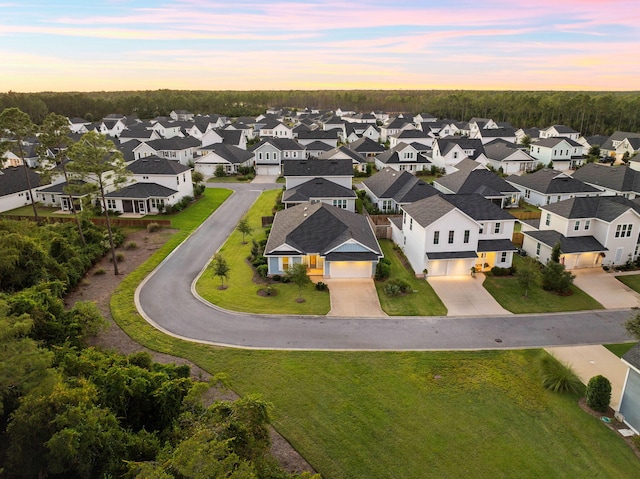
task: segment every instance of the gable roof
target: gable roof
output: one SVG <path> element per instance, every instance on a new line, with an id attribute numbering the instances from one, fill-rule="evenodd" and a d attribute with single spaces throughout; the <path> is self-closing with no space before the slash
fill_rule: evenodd
<path id="1" fill-rule="evenodd" d="M 519 148 L 518 145 L 500 139 L 496 139 L 484 145 L 485 156 L 489 159 L 497 161 L 504 161 L 515 153 L 522 152 L 529 158 L 524 158 L 519 161 L 535 161 L 523 148 Z"/>
<path id="2" fill-rule="evenodd" d="M 338 155 L 344 155 L 352 159 L 353 162 L 361 163 L 365 163 L 367 162 L 366 158 L 357 152 L 352 150 L 342 144 L 341 146 L 334 148 L 319 155 L 319 159 L 332 159 Z"/>
<path id="3" fill-rule="evenodd" d="M 22 166 L 17 166 L 0 169 L 0 197 L 10 195 L 28 190 L 29 187 L 27 181 L 25 173 L 25 168 L 30 181 L 32 189 L 40 185 L 40 176 L 28 167 Z"/>
<path id="4" fill-rule="evenodd" d="M 377 198 L 384 199 L 392 199 L 401 204 L 411 203 L 438 194 L 436 189 L 419 178 L 406 171 L 399 172 L 395 170 L 387 168 L 364 180 L 363 183 Z"/>
<path id="5" fill-rule="evenodd" d="M 147 174 L 160 175 L 170 175 L 174 176 L 191 169 L 187 166 L 183 165 L 177 161 L 160 158 L 156 156 L 150 156 L 144 158 L 138 159 L 127 165 L 127 169 L 134 174 L 143 175 Z"/>
<path id="6" fill-rule="evenodd" d="M 145 143 L 156 151 L 171 151 L 173 150 L 178 151 L 201 146 L 201 142 L 198 139 L 191 137 L 182 138 L 177 136 L 167 139 L 163 138 L 149 141 Z"/>
<path id="7" fill-rule="evenodd" d="M 520 176 L 516 175 L 511 175 L 505 179 L 507 182 L 544 194 L 583 193 L 596 193 L 600 191 L 596 188 L 587 184 L 580 180 L 565 174 L 560 171 L 544 168 L 537 171 Z"/>
<path id="8" fill-rule="evenodd" d="M 478 194 L 456 194 L 454 195 L 443 195 L 446 200 L 454 205 L 474 220 L 479 221 L 499 220 L 503 221 L 512 220 L 516 218 L 510 214 L 499 206 L 491 201 Z"/>
<path id="9" fill-rule="evenodd" d="M 353 176 L 353 162 L 349 159 L 340 159 L 322 160 L 318 159 L 302 160 L 289 159 L 282 162 L 283 176 L 287 177 L 300 176 L 318 177 L 335 176 Z"/>
<path id="10" fill-rule="evenodd" d="M 206 148 L 217 155 L 230 163 L 235 164 L 243 163 L 253 158 L 253 153 L 230 144 L 219 143 L 210 145 Z M 207 156 L 206 155 L 195 160 L 195 163 L 203 163 L 201 160 Z"/>
<path id="11" fill-rule="evenodd" d="M 258 144 L 254 145 L 250 151 L 254 151 L 259 148 L 266 144 L 270 144 L 280 151 L 289 150 L 296 150 L 300 151 L 306 148 L 295 141 L 291 139 L 285 138 L 274 138 L 268 137 L 262 139 Z"/>
<path id="12" fill-rule="evenodd" d="M 588 163 L 574 172 L 572 176 L 577 179 L 589 184 L 606 188 L 620 192 L 640 192 L 640 172 L 632 169 L 625 165 L 621 166 L 610 166 L 597 163 Z"/>
<path id="13" fill-rule="evenodd" d="M 601 145 L 601 149 L 612 150 L 616 150 L 612 143 L 615 141 L 622 141 L 627 138 L 636 138 L 640 137 L 640 133 L 628 132 L 620 131 L 616 131 Z"/>
<path id="14" fill-rule="evenodd" d="M 324 255 L 343 243 L 350 240 L 354 240 L 367 248 L 377 255 L 382 256 L 380 248 L 370 225 L 366 217 L 346 210 L 322 203 L 307 204 L 305 203 L 277 212 L 265 248 L 265 255 L 273 253 L 275 249 L 285 244 L 302 253 L 317 253 Z"/>
<path id="15" fill-rule="evenodd" d="M 579 236 L 567 237 L 556 231 L 552 230 L 542 230 L 540 231 L 527 231 L 522 233 L 552 248 L 556 244 L 560 242 L 561 252 L 567 254 L 590 252 L 605 252 L 609 250 L 592 236 Z"/>
<path id="16" fill-rule="evenodd" d="M 594 197 L 576 197 L 548 205 L 542 206 L 541 209 L 548 211 L 563 217 L 571 219 L 588 218 L 597 218 L 608 222 L 612 221 L 630 209 L 635 211 L 640 217 L 640 204 L 620 196 L 596 196 Z"/>
<path id="17" fill-rule="evenodd" d="M 461 170 L 437 179 L 436 182 L 457 194 L 479 194 L 483 196 L 502 196 L 506 194 L 518 192 L 517 188 L 511 185 L 494 173 L 485 169 L 476 169 L 469 171 Z"/>
<path id="18" fill-rule="evenodd" d="M 136 199 L 159 198 L 166 198 L 175 194 L 177 191 L 167 187 L 154 183 L 150 183 L 138 182 L 107 194 L 104 196 L 111 198 L 129 198 Z"/>
<path id="19" fill-rule="evenodd" d="M 638 343 L 623 355 L 622 359 L 635 368 L 640 370 L 640 343 Z"/>
<path id="20" fill-rule="evenodd" d="M 480 139 L 472 139 L 465 137 L 448 136 L 443 138 L 437 139 L 436 142 L 441 155 L 444 156 L 457 145 L 464 150 L 473 150 L 472 154 L 468 156 L 472 159 L 476 159 L 480 154 L 484 152 L 484 148 Z"/>
<path id="21" fill-rule="evenodd" d="M 288 189 L 283 192 L 282 199 L 283 203 L 290 202 L 302 202 L 317 198 L 355 198 L 357 194 L 351 189 L 345 187 L 325 178 L 314 178 L 295 187 Z"/>
<path id="22" fill-rule="evenodd" d="M 403 207 L 407 214 L 413 218 L 417 223 L 423 227 L 426 227 L 439 219 L 446 214 L 455 209 L 454 205 L 446 200 L 441 195 L 435 195 L 404 206 Z"/>
<path id="23" fill-rule="evenodd" d="M 380 153 L 386 151 L 383 145 L 377 142 L 366 136 L 363 137 L 347 145 L 348 148 L 357 152 L 362 153 Z"/>
<path id="24" fill-rule="evenodd" d="M 582 147 L 582 145 L 571 139 L 566 137 L 551 137 L 547 138 L 541 139 L 532 144 L 532 146 L 540 146 L 548 148 L 552 148 L 563 142 L 565 142 L 569 145 L 573 147 Z"/>

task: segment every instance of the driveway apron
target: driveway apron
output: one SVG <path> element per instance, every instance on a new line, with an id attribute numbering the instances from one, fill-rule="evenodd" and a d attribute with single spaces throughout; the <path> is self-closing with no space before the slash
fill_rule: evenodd
<path id="1" fill-rule="evenodd" d="M 589 268 L 585 269 L 573 270 L 572 273 L 576 276 L 574 280 L 574 284 L 598 301 L 607 309 L 632 308 L 640 306 L 640 295 L 619 281 L 610 273 L 605 272 L 599 268 Z"/>
<path id="2" fill-rule="evenodd" d="M 503 308 L 499 304 L 488 292 L 482 285 L 485 278 L 484 274 L 478 272 L 475 278 L 470 276 L 442 276 L 428 277 L 428 281 L 447 308 L 448 311 L 447 316 L 477 316 L 500 315 L 510 315 L 511 313 Z"/>
<path id="3" fill-rule="evenodd" d="M 331 302 L 331 309 L 327 316 L 333 316 L 359 318 L 370 317 L 384 317 L 388 316 L 382 310 L 379 301 L 374 283 L 372 279 L 325 279 L 324 281 L 329 287 Z"/>
<path id="4" fill-rule="evenodd" d="M 544 349 L 562 362 L 569 364 L 582 382 L 586 385 L 591 378 L 597 375 L 601 375 L 607 378 L 611 383 L 612 389 L 610 406 L 615 410 L 618 410 L 627 370 L 627 368 L 620 358 L 601 345 L 591 345 L 587 346 L 551 347 Z"/>

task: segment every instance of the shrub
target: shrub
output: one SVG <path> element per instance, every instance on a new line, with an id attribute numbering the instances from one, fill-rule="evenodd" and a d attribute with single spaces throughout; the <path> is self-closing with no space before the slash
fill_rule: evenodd
<path id="1" fill-rule="evenodd" d="M 267 277 L 268 269 L 268 265 L 266 264 L 262 264 L 256 267 L 256 271 L 262 278 L 266 278 Z"/>
<path id="2" fill-rule="evenodd" d="M 379 281 L 388 278 L 390 274 L 391 268 L 391 262 L 385 258 L 381 258 L 376 267 L 374 279 Z"/>
<path id="3" fill-rule="evenodd" d="M 290 279 L 289 277 L 285 275 L 286 276 L 282 276 L 281 281 L 283 283 L 290 283 Z"/>
<path id="4" fill-rule="evenodd" d="M 125 255 L 123 253 L 119 252 L 117 253 L 116 254 L 116 260 L 117 262 L 121 262 L 124 261 L 125 257 Z"/>
<path id="5" fill-rule="evenodd" d="M 99 268 L 94 271 L 94 275 L 102 275 L 106 274 L 106 272 L 104 268 Z"/>
<path id="6" fill-rule="evenodd" d="M 601 412 L 607 412 L 610 403 L 611 395 L 611 390 L 612 390 L 610 381 L 605 377 L 601 375 L 598 375 L 591 378 L 587 384 L 586 395 L 586 404 L 593 410 Z"/>
<path id="7" fill-rule="evenodd" d="M 495 266 L 491 269 L 491 271 L 492 275 L 497 276 L 505 276 L 512 275 L 513 273 L 511 269 L 512 268 L 503 268 Z"/>
<path id="8" fill-rule="evenodd" d="M 581 393 L 584 387 L 582 383 L 570 366 L 559 361 L 555 357 L 543 352 L 539 364 L 543 387 L 553 392 L 568 393 Z"/>
<path id="9" fill-rule="evenodd" d="M 205 191 L 206 187 L 204 184 L 199 183 L 194 185 L 194 194 L 196 197 L 200 197 L 203 193 Z"/>
<path id="10" fill-rule="evenodd" d="M 315 284 L 315 289 L 318 291 L 324 291 L 328 290 L 328 286 L 326 283 L 322 282 L 319 282 Z"/>
<path id="11" fill-rule="evenodd" d="M 383 289 L 386 295 L 392 296 L 396 296 L 407 293 L 410 287 L 409 283 L 404 280 L 400 279 L 392 279 L 386 283 Z"/>
<path id="12" fill-rule="evenodd" d="M 282 278 L 281 275 L 277 274 L 276 274 L 272 276 L 273 281 L 280 282 Z"/>
<path id="13" fill-rule="evenodd" d="M 549 261 L 542 270 L 541 277 L 542 275 L 542 285 L 543 289 L 563 293 L 568 291 L 573 283 L 574 276 L 568 271 L 566 271 L 564 265 L 553 261 Z"/>
<path id="14" fill-rule="evenodd" d="M 125 248 L 126 249 L 128 250 L 137 249 L 138 246 L 136 242 L 134 241 L 130 241 L 126 243 Z"/>
<path id="15" fill-rule="evenodd" d="M 256 268 L 263 265 L 267 265 L 267 260 L 264 256 L 260 255 L 259 255 L 252 261 L 252 265 Z"/>
<path id="16" fill-rule="evenodd" d="M 150 234 L 151 233 L 155 232 L 161 229 L 161 226 L 157 223 L 153 222 L 148 224 L 147 225 L 147 230 Z"/>

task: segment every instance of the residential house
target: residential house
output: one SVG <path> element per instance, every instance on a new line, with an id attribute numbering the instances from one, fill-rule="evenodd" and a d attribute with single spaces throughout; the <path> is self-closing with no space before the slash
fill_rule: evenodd
<path id="1" fill-rule="evenodd" d="M 298 143 L 308 148 L 310 144 L 318 141 L 326 144 L 329 148 L 329 149 L 337 147 L 341 130 L 335 129 L 329 130 L 325 130 L 315 129 L 317 130 L 303 131 L 299 131 L 297 138 Z"/>
<path id="2" fill-rule="evenodd" d="M 325 278 L 372 278 L 377 264 L 383 254 L 367 217 L 321 202 L 309 204 L 303 204 L 277 212 L 263 253 L 268 262 L 268 272 L 269 276 L 285 274 L 292 265 L 299 263 L 306 264 L 309 275 L 319 275 Z"/>
<path id="3" fill-rule="evenodd" d="M 177 137 L 184 137 L 182 130 L 181 124 L 176 122 L 164 119 L 160 119 L 153 122 L 152 127 L 151 128 L 159 134 L 162 138 L 167 139 L 171 139 Z"/>
<path id="4" fill-rule="evenodd" d="M 385 152 L 386 150 L 384 146 L 370 138 L 365 136 L 347 145 L 349 149 L 358 153 L 367 158 L 372 158 L 381 153 Z"/>
<path id="5" fill-rule="evenodd" d="M 402 207 L 402 217 L 391 221 L 392 239 L 404 252 L 416 275 L 427 274 L 433 276 L 454 276 L 469 275 L 472 267 L 479 271 L 488 270 L 495 266 L 507 268 L 512 265 L 513 253 L 517 250 L 511 241 L 516 219 L 498 206 L 478 195 L 434 195 Z"/>
<path id="6" fill-rule="evenodd" d="M 400 143 L 410 144 L 413 143 L 419 143 L 425 146 L 429 149 L 431 149 L 434 141 L 434 137 L 418 129 L 412 130 L 403 130 L 396 134 L 389 136 L 390 148 L 394 148 Z"/>
<path id="7" fill-rule="evenodd" d="M 560 171 L 545 168 L 525 175 L 512 175 L 504 179 L 516 188 L 521 192 L 521 196 L 528 203 L 538 206 L 546 205 L 559 202 L 571 198 L 576 197 L 597 196 L 601 194 L 598 189 Z"/>
<path id="8" fill-rule="evenodd" d="M 477 159 L 477 161 L 507 175 L 513 174 L 518 175 L 532 171 L 536 168 L 538 161 L 529 155 L 527 151 L 515 144 L 501 140 L 495 140 L 484 145 L 484 152 Z"/>
<path id="9" fill-rule="evenodd" d="M 83 134 L 89 132 L 87 127 L 93 123 L 82 118 L 76 117 L 69 119 L 69 127 L 72 133 L 78 133 Z"/>
<path id="10" fill-rule="evenodd" d="M 201 143 L 198 139 L 189 137 L 185 138 L 175 136 L 171 138 L 165 138 L 149 141 L 144 143 L 145 147 L 139 145 L 134 151 L 136 155 L 136 159 L 149 155 L 149 148 L 154 152 L 150 154 L 165 158 L 177 161 L 184 165 L 191 163 L 194 159 L 196 148 L 200 147 Z"/>
<path id="11" fill-rule="evenodd" d="M 300 160 L 305 158 L 305 148 L 294 140 L 283 138 L 264 138 L 261 142 L 254 146 L 250 151 L 254 154 L 253 165 L 257 175 L 280 175 L 282 170 L 281 165 L 283 160 L 294 159 Z"/>
<path id="12" fill-rule="evenodd" d="M 627 373 L 621 396 L 619 409 L 617 417 L 618 417 L 637 434 L 640 434 L 640 343 L 638 343 L 622 356 L 622 360 L 628 367 Z"/>
<path id="13" fill-rule="evenodd" d="M 389 139 L 390 136 L 398 134 L 401 131 L 409 129 L 415 129 L 415 125 L 410 121 L 412 120 L 398 117 L 385 124 L 380 127 L 380 141 L 385 144 Z"/>
<path id="14" fill-rule="evenodd" d="M 259 132 L 259 136 L 263 138 L 267 137 L 293 139 L 293 133 L 292 128 L 277 120 L 269 120 L 261 126 Z"/>
<path id="15" fill-rule="evenodd" d="M 218 167 L 222 165 L 223 171 L 227 174 L 235 174 L 239 172 L 239 168 L 244 167 L 251 167 L 254 156 L 253 153 L 235 146 L 219 143 L 207 147 L 207 153 L 197 158 L 194 162 L 194 170 L 200 172 L 206 177 L 214 176 Z"/>
<path id="16" fill-rule="evenodd" d="M 0 212 L 12 210 L 32 203 L 29 191 L 29 183 L 33 192 L 40 186 L 40 176 L 35 172 L 29 168 L 22 165 L 22 166 L 9 167 L 0 169 Z"/>
<path id="17" fill-rule="evenodd" d="M 562 137 L 576 141 L 580 138 L 580 133 L 570 127 L 563 125 L 554 125 L 547 128 L 540 130 L 539 138 L 542 139 Z"/>
<path id="18" fill-rule="evenodd" d="M 516 139 L 515 143 L 521 144 L 526 135 L 530 140 L 534 142 L 540 138 L 540 128 L 533 128 L 521 129 L 516 130 L 515 135 L 516 133 Z"/>
<path id="19" fill-rule="evenodd" d="M 500 177 L 479 164 L 479 167 L 472 170 L 460 170 L 434 180 L 433 185 L 437 190 L 445 194 L 477 194 L 503 208 L 517 207 L 519 203 L 520 191 Z"/>
<path id="20" fill-rule="evenodd" d="M 321 141 L 314 141 L 305 145 L 305 157 L 310 158 L 317 159 L 321 155 L 332 149 L 332 147 Z"/>
<path id="21" fill-rule="evenodd" d="M 601 191 L 603 195 L 619 195 L 629 199 L 633 199 L 640 196 L 640 171 L 636 171 L 633 167 L 623 165 L 619 166 L 611 166 L 598 163 L 589 163 L 573 172 L 572 177 L 585 183 Z"/>
<path id="22" fill-rule="evenodd" d="M 175 121 L 191 121 L 193 120 L 195 115 L 192 113 L 186 110 L 173 110 L 170 114 L 170 118 Z"/>
<path id="23" fill-rule="evenodd" d="M 368 163 L 366 158 L 362 155 L 350 149 L 346 146 L 342 145 L 325 152 L 318 156 L 319 159 L 327 160 L 338 159 L 351 159 L 352 163 L 354 169 L 360 172 L 366 172 Z"/>
<path id="24" fill-rule="evenodd" d="M 431 114 L 427 113 L 420 113 L 414 116 L 413 117 L 413 122 L 417 124 L 419 123 L 428 122 L 433 122 L 437 121 L 437 117 Z"/>
<path id="25" fill-rule="evenodd" d="M 554 169 L 559 170 L 567 170 L 575 168 L 584 162 L 582 154 L 583 146 L 576 141 L 568 138 L 560 137 L 541 139 L 530 146 L 530 155 L 545 166 L 552 164 Z"/>
<path id="26" fill-rule="evenodd" d="M 640 137 L 640 133 L 619 131 L 615 131 L 601 146 L 601 156 L 615 160 L 622 160 L 625 151 L 629 151 L 625 147 L 618 149 L 625 140 L 635 140 Z M 630 144 L 633 142 L 629 141 L 627 142 Z"/>
<path id="27" fill-rule="evenodd" d="M 638 257 L 638 240 L 640 229 L 640 204 L 619 196 L 597 196 L 593 197 L 577 197 L 540 207 L 542 215 L 539 224 L 522 223 L 522 232 L 524 236 L 523 249 L 530 255 L 545 263 L 550 259 L 552 250 L 555 244 L 560 243 L 561 249 L 561 261 L 567 269 L 597 267 L 601 265 L 620 265 Z"/>
<path id="28" fill-rule="evenodd" d="M 480 139 L 483 145 L 497 140 L 501 140 L 505 142 L 511 143 L 515 143 L 516 139 L 515 128 L 506 127 L 506 128 L 501 127 L 499 128 L 494 128 L 488 129 L 486 128 L 478 130 L 476 138 Z"/>
<path id="29" fill-rule="evenodd" d="M 431 161 L 421 152 L 414 146 L 403 143 L 399 143 L 396 147 L 378 155 L 375 158 L 375 165 L 378 170 L 389 168 L 399 171 L 408 171 L 414 174 L 417 172 L 431 169 Z"/>
<path id="30" fill-rule="evenodd" d="M 119 138 L 120 143 L 125 143 L 129 141 L 135 140 L 139 140 L 141 142 L 146 142 L 159 139 L 161 138 L 160 134 L 155 130 L 147 128 L 144 124 L 129 127 L 121 132 Z"/>
<path id="31" fill-rule="evenodd" d="M 107 135 L 113 137 L 119 137 L 123 130 L 126 128 L 125 118 L 124 116 L 121 118 L 113 118 L 105 117 L 99 125 L 99 132 L 104 135 Z"/>
<path id="32" fill-rule="evenodd" d="M 352 189 L 353 169 L 351 159 L 335 159 L 331 160 L 309 159 L 303 160 L 287 160 L 283 162 L 283 169 L 282 173 L 285 179 L 285 190 L 288 190 L 316 178 L 321 177 L 329 180 L 348 189 Z"/>
<path id="33" fill-rule="evenodd" d="M 90 195 L 81 191 L 86 182 L 82 180 L 73 180 L 71 191 L 67 191 L 68 182 L 64 181 L 57 181 L 48 186 L 39 188 L 36 194 L 37 201 L 47 207 L 60 208 L 61 211 L 82 211 L 82 199 Z"/>
<path id="34" fill-rule="evenodd" d="M 449 136 L 451 137 L 439 138 L 433 144 L 433 149 L 431 161 L 436 167 L 443 169 L 448 173 L 455 171 L 455 165 L 464 159 L 469 158 L 474 160 L 480 156 L 484 151 L 482 143 L 479 139 L 473 139 L 465 137 Z"/>
<path id="35" fill-rule="evenodd" d="M 380 171 L 370 177 L 365 179 L 361 184 L 372 204 L 376 207 L 383 213 L 389 213 L 394 214 L 398 213 L 401 207 L 428 197 L 438 194 L 438 191 L 432 186 L 417 177 L 406 171 L 399 172 L 393 169 L 388 168 Z"/>

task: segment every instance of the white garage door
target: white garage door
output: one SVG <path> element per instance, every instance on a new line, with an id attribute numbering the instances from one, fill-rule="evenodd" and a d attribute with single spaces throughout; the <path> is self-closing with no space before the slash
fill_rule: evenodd
<path id="1" fill-rule="evenodd" d="M 455 259 L 447 261 L 448 265 L 447 270 L 447 276 L 456 276 L 469 275 L 471 266 L 475 263 L 475 260 L 463 259 Z"/>
<path id="2" fill-rule="evenodd" d="M 257 165 L 256 168 L 256 174 L 258 175 L 262 175 L 279 176 L 280 174 L 280 167 L 277 165 Z"/>
<path id="3" fill-rule="evenodd" d="M 372 275 L 372 263 L 367 261 L 356 262 L 339 261 L 335 262 L 330 262 L 330 277 L 335 279 L 336 278 L 370 278 Z"/>

